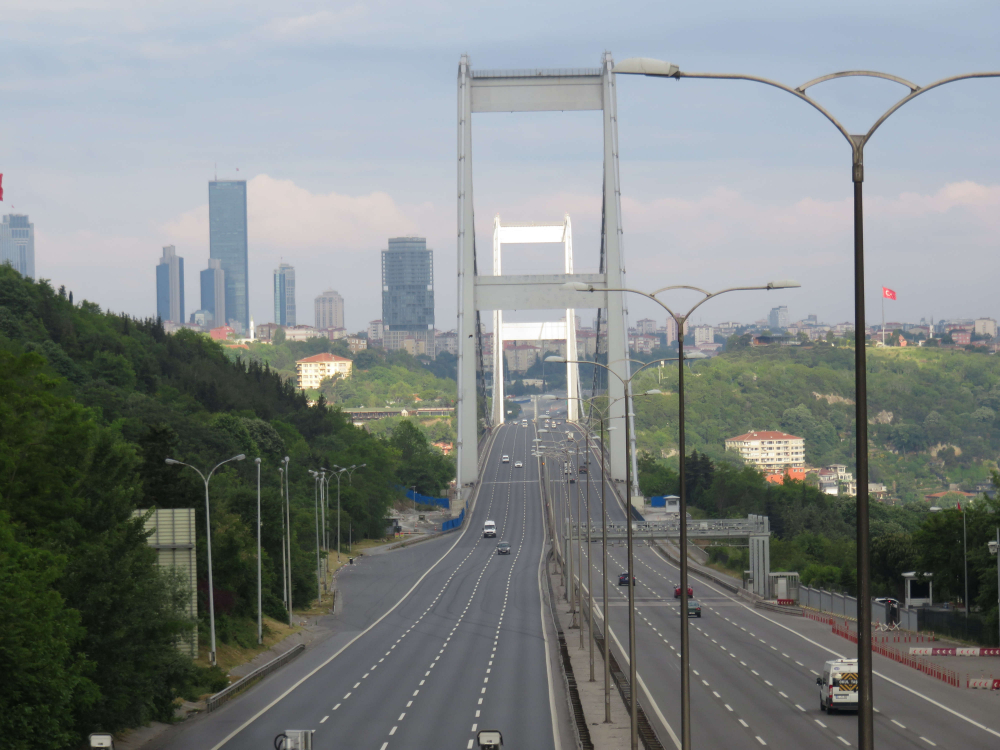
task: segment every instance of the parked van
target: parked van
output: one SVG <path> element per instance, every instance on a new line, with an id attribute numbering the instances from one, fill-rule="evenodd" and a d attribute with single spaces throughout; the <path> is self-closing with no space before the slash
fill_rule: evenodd
<path id="1" fill-rule="evenodd" d="M 483 532 L 484 538 L 496 538 L 496 526 L 495 522 L 491 520 L 487 520 L 484 525 Z"/>
<path id="2" fill-rule="evenodd" d="M 822 710 L 832 714 L 840 710 L 858 710 L 859 671 L 857 659 L 838 659 L 825 662 L 822 675 L 816 678 L 816 682 L 820 689 L 820 706 Z"/>

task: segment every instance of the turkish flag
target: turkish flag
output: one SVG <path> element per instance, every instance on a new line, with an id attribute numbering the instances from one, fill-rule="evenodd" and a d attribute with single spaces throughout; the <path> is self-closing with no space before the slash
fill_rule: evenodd
<path id="1" fill-rule="evenodd" d="M 4 174 L 0 173 L 0 201 L 4 200 L 3 199 L 3 194 L 2 181 L 3 175 Z"/>
<path id="2" fill-rule="evenodd" d="M 882 287 L 883 297 L 888 299 L 895 300 L 897 299 L 896 292 L 886 287 Z"/>

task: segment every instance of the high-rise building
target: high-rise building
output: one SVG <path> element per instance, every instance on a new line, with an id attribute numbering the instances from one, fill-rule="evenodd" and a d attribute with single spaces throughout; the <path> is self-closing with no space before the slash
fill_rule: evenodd
<path id="1" fill-rule="evenodd" d="M 344 300 L 340 294 L 333 290 L 327 290 L 315 298 L 314 307 L 314 324 L 317 329 L 345 328 L 344 317 Z"/>
<path id="2" fill-rule="evenodd" d="M 177 256 L 175 246 L 171 245 L 163 247 L 162 254 L 156 269 L 157 303 L 157 314 L 161 321 L 165 322 L 169 321 L 181 325 L 185 322 L 184 307 L 184 273 L 183 258 Z"/>
<path id="3" fill-rule="evenodd" d="M 382 251 L 382 303 L 385 348 L 391 350 L 404 348 L 403 341 L 409 339 L 424 343 L 425 351 L 434 352 L 434 303 L 433 250 L 426 249 L 426 238 L 404 237 L 388 239 L 388 249 Z"/>
<path id="4" fill-rule="evenodd" d="M 224 273 L 225 291 L 225 315 L 220 319 L 217 313 L 216 325 L 221 326 L 227 323 L 242 333 L 249 328 L 248 266 L 247 203 L 246 182 L 241 180 L 209 181 L 210 258 L 219 260 Z"/>
<path id="5" fill-rule="evenodd" d="M 282 262 L 273 274 L 274 284 L 274 322 L 282 326 L 296 326 L 295 288 L 295 268 Z"/>
<path id="6" fill-rule="evenodd" d="M 27 215 L 19 214 L 10 214 L 3 216 L 0 226 L 0 263 L 11 265 L 16 270 L 23 276 L 35 279 L 34 236 L 33 223 L 29 222 Z"/>
<path id="7" fill-rule="evenodd" d="M 212 314 L 212 326 L 225 324 L 225 273 L 222 268 L 221 260 L 211 257 L 208 261 L 208 268 L 200 272 L 201 310 Z"/>
<path id="8" fill-rule="evenodd" d="M 768 318 L 768 323 L 769 327 L 772 331 L 788 329 L 790 321 L 788 310 L 786 306 L 782 305 L 771 309 Z"/>

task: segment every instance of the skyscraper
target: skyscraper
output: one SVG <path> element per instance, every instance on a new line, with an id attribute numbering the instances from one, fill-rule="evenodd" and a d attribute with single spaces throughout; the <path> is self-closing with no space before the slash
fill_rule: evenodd
<path id="1" fill-rule="evenodd" d="M 296 326 L 295 286 L 295 268 L 282 262 L 274 272 L 274 322 L 283 326 Z"/>
<path id="2" fill-rule="evenodd" d="M 27 215 L 11 214 L 3 216 L 0 226 L 0 262 L 10 265 L 22 275 L 26 277 L 35 278 L 34 239 L 33 223 L 29 222 Z"/>
<path id="3" fill-rule="evenodd" d="M 221 260 L 211 257 L 208 261 L 208 268 L 200 272 L 201 302 L 201 310 L 212 313 L 212 326 L 218 326 L 225 325 L 225 297 L 226 293 L 225 280 L 225 273 L 222 269 Z"/>
<path id="4" fill-rule="evenodd" d="M 769 328 L 774 331 L 787 329 L 790 321 L 787 306 L 782 305 L 778 307 L 772 308 L 769 314 L 768 319 Z"/>
<path id="5" fill-rule="evenodd" d="M 248 267 L 247 199 L 246 182 L 242 180 L 209 181 L 210 257 L 221 261 L 225 284 L 225 313 L 223 319 L 216 317 L 215 326 L 230 324 L 242 334 L 249 328 Z"/>
<path id="6" fill-rule="evenodd" d="M 183 258 L 177 256 L 174 245 L 163 247 L 163 253 L 156 269 L 157 301 L 157 315 L 164 322 L 170 321 L 179 325 L 185 323 L 184 310 L 184 275 Z"/>
<path id="7" fill-rule="evenodd" d="M 382 303 L 385 348 L 391 350 L 403 348 L 405 339 L 413 339 L 420 350 L 419 342 L 423 342 L 425 351 L 434 356 L 434 306 L 433 251 L 426 248 L 426 238 L 405 237 L 388 239 L 388 249 L 382 251 Z"/>
<path id="8" fill-rule="evenodd" d="M 317 329 L 344 328 L 344 301 L 341 295 L 333 290 L 328 290 L 315 298 L 314 307 L 314 325 Z"/>

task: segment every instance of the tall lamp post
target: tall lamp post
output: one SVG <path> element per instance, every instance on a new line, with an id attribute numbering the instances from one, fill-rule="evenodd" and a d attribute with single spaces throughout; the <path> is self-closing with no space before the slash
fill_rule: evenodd
<path id="1" fill-rule="evenodd" d="M 353 465 L 349 467 L 341 467 L 334 464 L 334 469 L 338 469 L 338 492 L 337 515 L 337 540 L 338 562 L 340 562 L 341 542 L 341 511 L 340 474 L 344 472 L 348 472 L 349 483 L 352 483 L 353 472 L 358 469 L 366 467 L 366 463 L 359 465 Z"/>
<path id="2" fill-rule="evenodd" d="M 688 285 L 673 285 L 661 288 L 651 293 L 625 288 L 603 290 L 638 294 L 657 303 L 674 319 L 678 328 L 678 430 L 680 499 L 679 504 L 680 595 L 681 675 L 681 737 L 683 750 L 690 750 L 690 675 L 688 609 L 688 563 L 686 465 L 684 367 L 684 333 L 686 323 L 697 309 L 708 300 L 726 293 L 737 291 L 766 291 L 800 287 L 797 282 L 789 280 L 769 282 L 763 286 L 735 287 L 712 292 Z M 676 313 L 656 296 L 662 293 L 680 289 L 700 292 L 704 297 L 684 314 Z M 569 282 L 563 286 L 579 291 L 594 291 L 594 286 L 578 282 Z M 632 590 L 631 514 L 629 520 L 629 565 L 630 595 Z M 628 384 L 626 383 L 626 414 L 628 414 Z M 626 419 L 626 431 L 630 430 L 630 420 Z M 629 513 L 631 513 L 631 498 L 629 498 Z M 634 738 L 633 748 L 638 747 Z M 637 732 L 633 725 L 633 736 Z M 634 639 L 634 631 L 629 635 Z"/>
<path id="3" fill-rule="evenodd" d="M 308 471 L 314 478 L 314 508 L 315 528 L 316 562 L 317 602 L 321 599 L 323 591 L 323 585 L 321 573 L 320 554 L 320 507 L 319 499 L 320 491 L 319 487 L 325 480 L 322 472 L 312 470 Z"/>
<path id="4" fill-rule="evenodd" d="M 595 681 L 594 673 L 593 605 L 592 566 L 590 559 L 591 543 L 591 515 L 590 492 L 589 459 L 589 434 L 588 430 L 584 430 L 584 465 L 587 475 L 586 521 L 588 560 L 587 566 L 588 578 L 588 610 L 587 625 L 589 632 L 589 641 L 590 647 L 589 656 L 590 676 L 589 681 Z M 577 485 L 578 505 L 578 523 L 577 536 L 580 541 L 578 548 L 580 552 L 580 564 L 582 568 L 582 533 L 580 515 L 581 494 L 578 481 Z M 577 454 L 580 455 L 579 448 L 579 440 L 572 437 L 572 433 L 568 432 L 568 439 L 572 440 L 577 447 Z M 583 632 L 581 627 L 580 638 L 580 648 L 583 649 Z M 582 588 L 582 569 L 580 575 L 580 582 Z M 576 467 L 578 477 L 580 467 Z"/>
<path id="5" fill-rule="evenodd" d="M 281 519 L 282 568 L 283 594 L 283 605 L 288 607 L 288 589 L 287 560 L 285 541 L 285 523 L 284 500 L 284 467 L 278 469 L 279 473 L 279 512 Z"/>
<path id="6" fill-rule="evenodd" d="M 854 201 L 854 286 L 855 320 L 856 454 L 858 485 L 856 506 L 858 601 L 867 603 L 858 609 L 858 633 L 870 633 L 870 577 L 867 406 L 865 331 L 863 212 L 864 148 L 881 124 L 904 105 L 918 96 L 946 84 L 968 79 L 1000 77 L 1000 72 L 977 72 L 942 78 L 923 87 L 891 74 L 861 70 L 839 72 L 813 79 L 796 88 L 765 78 L 741 74 L 695 73 L 682 71 L 674 64 L 649 58 L 630 58 L 615 66 L 613 72 L 657 77 L 744 80 L 768 85 L 791 94 L 817 110 L 844 136 L 851 148 Z M 842 78 L 856 76 L 884 79 L 903 85 L 911 90 L 882 114 L 864 135 L 853 135 L 826 109 L 807 94 L 807 90 L 817 84 Z M 858 639 L 859 669 L 860 673 L 858 738 L 860 750 L 873 750 L 872 658 L 870 638 Z"/>
<path id="7" fill-rule="evenodd" d="M 262 644 L 262 602 L 261 579 L 261 472 L 261 460 L 259 457 L 254 460 L 257 468 L 257 596 L 258 644 Z"/>
<path id="8" fill-rule="evenodd" d="M 291 529 L 290 512 L 290 473 L 289 468 L 290 456 L 285 456 L 283 460 L 284 465 L 285 497 L 285 522 L 287 565 L 287 595 L 288 617 L 289 627 L 293 622 L 293 592 L 292 569 Z"/>
<path id="9" fill-rule="evenodd" d="M 996 535 L 996 540 L 988 542 L 988 548 L 990 553 L 997 556 L 998 563 L 997 568 L 998 598 L 998 645 L 1000 645 L 1000 527 L 997 527 Z"/>
<path id="10" fill-rule="evenodd" d="M 213 666 L 217 664 L 216 653 L 216 637 L 215 624 L 211 542 L 210 510 L 209 503 L 209 481 L 216 470 L 223 465 L 232 461 L 241 461 L 245 459 L 244 453 L 218 463 L 207 475 L 194 466 L 171 458 L 166 458 L 165 463 L 169 465 L 179 465 L 188 467 L 196 471 L 203 480 L 205 488 L 206 526 L 206 537 L 208 568 L 208 587 L 211 641 L 210 662 Z"/>

